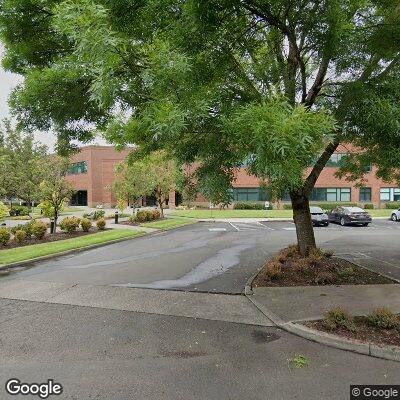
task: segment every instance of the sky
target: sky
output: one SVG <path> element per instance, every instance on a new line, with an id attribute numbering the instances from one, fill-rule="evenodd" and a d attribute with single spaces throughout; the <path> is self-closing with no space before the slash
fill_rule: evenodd
<path id="1" fill-rule="evenodd" d="M 8 104 L 8 98 L 10 93 L 19 83 L 23 82 L 23 78 L 21 76 L 4 71 L 0 64 L 0 121 L 6 118 L 11 117 L 10 110 Z M 36 140 L 42 143 L 47 145 L 51 151 L 54 149 L 56 138 L 54 134 L 50 132 L 35 132 L 35 136 Z M 92 143 L 101 144 L 106 144 L 102 139 L 97 139 Z M 0 44 L 0 59 L 2 58 L 4 50 Z"/>

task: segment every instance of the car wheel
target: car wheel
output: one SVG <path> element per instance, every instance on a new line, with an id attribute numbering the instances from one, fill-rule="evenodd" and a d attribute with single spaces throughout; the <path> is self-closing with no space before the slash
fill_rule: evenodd
<path id="1" fill-rule="evenodd" d="M 329 226 L 329 222 L 325 222 L 324 225 L 325 227 Z"/>
<path id="2" fill-rule="evenodd" d="M 370 223 L 365 223 L 361 225 L 367 227 L 369 224 Z"/>
<path id="3" fill-rule="evenodd" d="M 345 219 L 342 217 L 340 220 L 340 222 L 341 226 L 345 226 L 346 224 Z"/>
<path id="4" fill-rule="evenodd" d="M 392 221 L 397 221 L 397 219 L 398 219 L 396 214 L 394 212 L 391 216 Z"/>

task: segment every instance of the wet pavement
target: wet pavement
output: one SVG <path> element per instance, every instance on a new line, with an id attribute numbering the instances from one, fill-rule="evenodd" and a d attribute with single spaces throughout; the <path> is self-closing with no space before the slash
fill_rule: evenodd
<path id="1" fill-rule="evenodd" d="M 167 232 L 114 244 L 104 247 L 37 263 L 29 268 L 16 269 L 10 274 L 2 275 L 1 281 L 20 279 L 25 280 L 60 283 L 164 289 L 172 289 L 221 293 L 242 293 L 246 282 L 263 264 L 269 258 L 282 248 L 296 241 L 294 224 L 290 222 L 236 222 L 206 222 Z M 400 260 L 398 256 L 398 245 L 400 237 L 400 223 L 378 220 L 368 227 L 343 227 L 332 224 L 328 227 L 315 228 L 316 236 L 319 245 L 325 248 L 334 248 L 337 254 L 355 261 L 364 261 L 366 266 L 400 280 Z"/>

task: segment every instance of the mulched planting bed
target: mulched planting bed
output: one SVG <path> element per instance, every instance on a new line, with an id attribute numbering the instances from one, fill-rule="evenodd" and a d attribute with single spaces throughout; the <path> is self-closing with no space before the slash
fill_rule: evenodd
<path id="1" fill-rule="evenodd" d="M 78 231 L 70 233 L 64 232 L 58 232 L 54 235 L 48 234 L 42 239 L 40 240 L 32 238 L 26 240 L 21 244 L 17 242 L 13 239 L 8 242 L 7 245 L 0 245 L 0 251 L 19 247 L 23 247 L 37 244 L 53 242 L 68 239 L 89 235 L 99 232 L 101 231 L 96 229 L 92 229 L 88 232 Z M 104 230 L 109 230 L 108 228 Z"/>
<path id="2" fill-rule="evenodd" d="M 141 225 L 145 225 L 146 223 L 157 222 L 165 220 L 167 218 L 160 218 L 149 221 L 139 222 L 137 222 L 125 221 L 119 222 L 120 225 L 137 226 Z"/>
<path id="3" fill-rule="evenodd" d="M 349 339 L 356 339 L 365 342 L 369 342 L 381 345 L 389 345 L 400 346 L 400 326 L 392 329 L 386 329 L 378 328 L 369 324 L 367 317 L 355 317 L 353 320 L 355 327 L 355 331 L 353 332 L 342 327 L 338 327 L 334 329 L 329 329 L 322 320 L 303 323 L 307 327 L 333 334 Z M 400 323 L 400 315 L 398 315 L 399 321 Z"/>
<path id="4" fill-rule="evenodd" d="M 392 284 L 397 282 L 373 272 L 355 265 L 351 262 L 334 257 L 330 254 L 318 249 L 306 257 L 302 257 L 299 253 L 296 246 L 291 246 L 286 249 L 282 250 L 275 258 L 267 262 L 253 282 L 253 287 L 309 286 L 340 285 Z"/>

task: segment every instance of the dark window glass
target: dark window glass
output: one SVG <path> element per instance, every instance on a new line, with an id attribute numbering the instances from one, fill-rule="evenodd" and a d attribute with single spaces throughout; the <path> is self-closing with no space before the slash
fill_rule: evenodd
<path id="1" fill-rule="evenodd" d="M 313 201 L 323 201 L 336 202 L 338 201 L 347 202 L 351 201 L 351 188 L 314 188 L 311 195 L 310 200 Z"/>
<path id="2" fill-rule="evenodd" d="M 363 187 L 361 188 L 360 189 L 360 196 L 359 200 L 362 201 L 371 201 L 372 195 L 372 191 L 370 187 Z"/>
<path id="3" fill-rule="evenodd" d="M 81 161 L 83 162 L 78 162 L 71 165 L 68 172 L 69 175 L 86 174 L 88 170 L 88 166 L 86 161 Z"/>
<path id="4" fill-rule="evenodd" d="M 264 189 L 260 188 L 233 188 L 231 192 L 233 201 L 240 202 L 244 202 L 248 201 L 250 202 L 265 201 L 270 199 L 269 193 Z"/>

